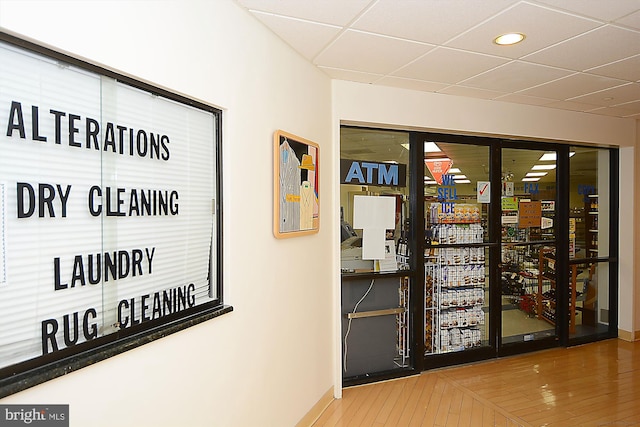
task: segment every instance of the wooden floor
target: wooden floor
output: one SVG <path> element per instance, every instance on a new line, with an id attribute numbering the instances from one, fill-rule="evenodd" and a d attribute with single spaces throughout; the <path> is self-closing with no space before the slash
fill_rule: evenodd
<path id="1" fill-rule="evenodd" d="M 640 342 L 633 343 L 614 339 L 575 347 L 548 350 L 451 368 L 429 371 L 415 376 L 373 384 L 344 388 L 342 399 L 334 400 L 313 426 L 403 426 L 602 426 L 621 427 L 640 426 Z"/>

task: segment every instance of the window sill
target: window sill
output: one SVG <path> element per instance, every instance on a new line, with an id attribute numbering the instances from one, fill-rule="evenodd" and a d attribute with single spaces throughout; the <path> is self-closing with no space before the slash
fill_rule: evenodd
<path id="1" fill-rule="evenodd" d="M 104 344 L 53 362 L 41 365 L 32 369 L 21 372 L 0 380 L 0 398 L 2 398 L 72 372 L 148 343 L 233 311 L 233 306 L 223 305 L 198 312 L 190 316 L 185 317 L 121 338 L 116 339 Z"/>

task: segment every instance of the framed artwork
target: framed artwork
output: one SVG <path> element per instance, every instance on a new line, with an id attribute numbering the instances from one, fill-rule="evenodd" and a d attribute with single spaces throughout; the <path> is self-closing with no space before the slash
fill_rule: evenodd
<path id="1" fill-rule="evenodd" d="M 276 238 L 286 238 L 315 233 L 319 232 L 319 168 L 318 164 L 319 154 L 319 147 L 316 143 L 278 129 L 274 134 L 274 234 Z"/>

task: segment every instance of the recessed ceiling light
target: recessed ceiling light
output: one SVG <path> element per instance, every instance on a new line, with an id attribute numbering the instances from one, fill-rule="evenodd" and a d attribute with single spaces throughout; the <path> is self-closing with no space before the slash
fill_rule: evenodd
<path id="1" fill-rule="evenodd" d="M 521 181 L 526 182 L 533 182 L 538 181 L 541 179 L 538 177 L 530 177 L 526 178 L 526 177 L 521 179 L 523 180 Z"/>
<path id="2" fill-rule="evenodd" d="M 458 168 L 453 168 L 449 169 L 448 173 L 450 174 L 454 174 L 461 173 L 461 170 Z"/>
<path id="3" fill-rule="evenodd" d="M 552 153 L 547 153 L 543 154 L 539 160 L 542 161 L 556 161 L 557 158 L 556 153 L 557 152 L 550 152 Z M 575 152 L 570 152 L 569 155 L 571 158 L 574 154 L 575 156 Z"/>
<path id="4" fill-rule="evenodd" d="M 552 165 L 534 165 L 532 168 L 532 170 L 551 170 L 556 168 L 556 165 L 554 164 L 550 164 Z"/>
<path id="5" fill-rule="evenodd" d="M 425 162 L 448 162 L 452 159 L 445 157 L 443 158 L 424 158 Z"/>
<path id="6" fill-rule="evenodd" d="M 506 33 L 495 38 L 493 43 L 500 45 L 512 45 L 520 42 L 525 39 L 525 35 L 521 33 Z"/>
<path id="7" fill-rule="evenodd" d="M 436 143 L 432 142 L 424 142 L 424 152 L 441 152 L 442 150 L 438 147 Z"/>
<path id="8" fill-rule="evenodd" d="M 424 152 L 426 153 L 441 152 L 442 150 L 438 147 L 436 143 L 432 142 L 424 142 Z M 405 143 L 401 144 L 405 149 L 409 150 L 409 145 L 408 143 Z"/>
<path id="9" fill-rule="evenodd" d="M 467 179 L 463 179 L 461 180 L 455 180 L 456 184 L 470 184 L 471 182 L 471 181 Z"/>
<path id="10" fill-rule="evenodd" d="M 541 177 L 547 175 L 548 172 L 528 172 L 526 175 L 526 177 Z"/>

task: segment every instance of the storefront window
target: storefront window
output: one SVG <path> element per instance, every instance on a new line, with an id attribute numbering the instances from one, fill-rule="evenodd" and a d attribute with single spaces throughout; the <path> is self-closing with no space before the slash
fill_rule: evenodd
<path id="1" fill-rule="evenodd" d="M 343 378 L 352 379 L 411 367 L 409 333 L 409 298 L 412 279 L 409 271 L 411 267 L 409 194 L 409 133 L 344 127 L 341 130 L 341 186 L 340 190 L 342 295 Z"/>
<path id="2" fill-rule="evenodd" d="M 614 210 L 617 181 L 611 177 L 616 151 L 558 144 L 422 132 L 403 132 L 342 127 L 341 140 L 341 191 L 343 368 L 345 379 L 405 368 L 423 369 L 615 336 L 617 318 L 609 314 L 616 309 L 615 245 L 617 232 L 609 212 Z M 420 318 L 411 318 L 408 313 L 420 313 Z"/>

